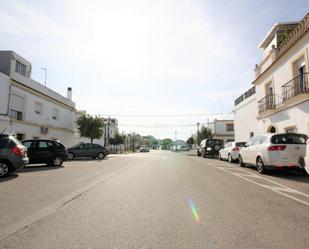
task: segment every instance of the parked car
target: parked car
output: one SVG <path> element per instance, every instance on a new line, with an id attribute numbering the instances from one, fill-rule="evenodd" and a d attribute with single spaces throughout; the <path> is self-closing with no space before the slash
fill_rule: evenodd
<path id="1" fill-rule="evenodd" d="M 78 144 L 73 146 L 69 148 L 68 149 L 68 158 L 69 160 L 73 160 L 76 157 L 90 157 L 94 159 L 96 158 L 100 159 L 104 159 L 109 153 L 109 152 L 105 147 L 98 144 L 92 143 L 80 143 Z"/>
<path id="2" fill-rule="evenodd" d="M 0 134 L 0 177 L 4 177 L 9 175 L 18 169 L 23 168 L 29 162 L 29 158 L 27 156 L 27 150 L 17 139 L 10 135 L 6 134 Z"/>
<path id="3" fill-rule="evenodd" d="M 64 145 L 57 141 L 49 140 L 26 140 L 22 141 L 22 143 L 27 149 L 29 160 L 29 164 L 40 164 L 42 163 L 47 164 L 53 166 L 61 166 L 68 156 L 66 147 Z"/>
<path id="4" fill-rule="evenodd" d="M 197 155 L 205 158 L 206 156 L 217 157 L 219 153 L 219 151 L 223 146 L 221 140 L 217 139 L 205 139 L 201 141 L 200 145 L 197 150 Z"/>
<path id="5" fill-rule="evenodd" d="M 178 151 L 190 151 L 190 149 L 188 145 L 181 145 L 178 147 Z"/>
<path id="6" fill-rule="evenodd" d="M 309 174 L 309 139 L 308 137 L 306 144 L 307 144 L 306 149 L 306 155 L 304 159 L 304 168 L 307 174 Z"/>
<path id="7" fill-rule="evenodd" d="M 239 151 L 244 147 L 245 147 L 246 142 L 229 142 L 225 144 L 224 148 L 220 149 L 219 154 L 218 156 L 219 160 L 228 160 L 228 162 L 232 163 L 238 160 L 239 156 Z"/>
<path id="8" fill-rule="evenodd" d="M 146 145 L 142 145 L 140 148 L 140 152 L 150 152 L 150 150 L 148 146 Z"/>
<path id="9" fill-rule="evenodd" d="M 269 133 L 255 136 L 249 140 L 244 148 L 240 150 L 239 157 L 239 162 L 240 166 L 245 166 L 245 164 L 254 165 L 257 167 L 258 172 L 262 174 L 266 173 L 267 169 L 274 168 L 293 167 L 297 167 L 304 171 L 304 163 L 303 163 L 306 152 L 306 144 L 307 136 L 303 134 L 293 133 Z"/>

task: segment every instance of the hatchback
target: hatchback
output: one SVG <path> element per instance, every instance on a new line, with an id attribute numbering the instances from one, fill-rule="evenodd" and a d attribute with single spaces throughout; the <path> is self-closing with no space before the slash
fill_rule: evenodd
<path id="1" fill-rule="evenodd" d="M 29 162 L 29 158 L 27 156 L 27 149 L 14 137 L 10 135 L 6 134 L 0 134 L 0 177 L 3 177 L 8 175 L 12 173 L 18 169 L 23 168 Z"/>
<path id="2" fill-rule="evenodd" d="M 221 140 L 217 139 L 205 139 L 201 141 L 200 145 L 197 150 L 197 155 L 205 158 L 206 156 L 217 157 L 219 153 L 219 150 L 223 147 L 222 144 Z"/>
<path id="3" fill-rule="evenodd" d="M 306 145 L 307 143 L 306 150 L 306 155 L 304 159 L 304 168 L 307 174 L 309 174 L 309 139 L 307 139 Z"/>
<path id="4" fill-rule="evenodd" d="M 105 147 L 98 144 L 90 143 L 80 143 L 76 145 L 69 148 L 68 149 L 68 159 L 71 160 L 75 158 L 76 157 L 90 157 L 94 159 L 96 158 L 100 159 L 104 159 L 109 153 L 109 152 Z"/>
<path id="5" fill-rule="evenodd" d="M 247 142 L 245 147 L 240 150 L 239 157 L 239 162 L 240 166 L 244 166 L 245 164 L 254 165 L 257 167 L 258 172 L 262 174 L 266 172 L 268 168 L 281 168 L 286 167 L 290 168 L 295 167 L 305 170 L 302 161 L 303 163 L 306 152 L 306 144 L 307 136 L 303 134 L 291 133 L 269 133 L 255 136 Z"/>
<path id="6" fill-rule="evenodd" d="M 239 151 L 244 147 L 245 147 L 246 142 L 229 142 L 225 144 L 224 148 L 222 148 L 219 152 L 219 157 L 218 155 L 219 160 L 228 160 L 228 162 L 232 163 L 238 160 L 239 156 Z"/>
<path id="7" fill-rule="evenodd" d="M 57 141 L 49 140 L 25 140 L 21 142 L 28 150 L 29 164 L 39 164 L 43 163 L 46 164 L 53 166 L 61 166 L 63 163 L 63 161 L 67 160 L 67 150 L 64 145 Z"/>

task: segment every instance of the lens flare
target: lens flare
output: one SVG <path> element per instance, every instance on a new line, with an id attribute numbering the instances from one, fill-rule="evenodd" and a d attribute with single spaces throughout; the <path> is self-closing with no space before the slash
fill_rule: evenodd
<path id="1" fill-rule="evenodd" d="M 188 199 L 188 203 L 191 210 L 193 216 L 196 221 L 199 222 L 200 220 L 199 214 L 198 213 L 198 209 L 196 207 L 194 202 L 190 199 Z"/>

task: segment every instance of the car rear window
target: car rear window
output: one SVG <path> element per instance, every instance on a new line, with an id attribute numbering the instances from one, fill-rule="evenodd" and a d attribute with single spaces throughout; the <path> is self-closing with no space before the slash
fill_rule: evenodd
<path id="1" fill-rule="evenodd" d="M 245 147 L 246 142 L 236 142 L 236 146 L 239 147 Z"/>
<path id="2" fill-rule="evenodd" d="M 60 148 L 64 148 L 64 145 L 58 142 L 53 142 L 56 147 Z"/>
<path id="3" fill-rule="evenodd" d="M 221 145 L 221 144 L 220 140 L 207 140 L 206 144 L 209 145 Z"/>
<path id="4" fill-rule="evenodd" d="M 307 136 L 303 134 L 280 134 L 272 136 L 271 141 L 271 143 L 276 144 L 305 144 L 307 139 Z"/>

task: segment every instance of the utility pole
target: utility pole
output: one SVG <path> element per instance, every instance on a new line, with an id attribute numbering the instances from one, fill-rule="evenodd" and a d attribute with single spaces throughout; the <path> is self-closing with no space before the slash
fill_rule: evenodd
<path id="1" fill-rule="evenodd" d="M 47 75 L 47 67 L 40 67 L 40 69 L 42 69 L 45 73 L 45 80 L 44 83 L 46 87 Z"/>
<path id="2" fill-rule="evenodd" d="M 107 144 L 109 144 L 110 132 L 110 116 L 108 117 L 107 126 Z"/>
<path id="3" fill-rule="evenodd" d="M 175 131 L 175 150 L 177 153 L 177 131 Z"/>
<path id="4" fill-rule="evenodd" d="M 197 146 L 199 146 L 199 128 L 200 124 L 198 121 L 196 125 L 197 127 Z"/>

